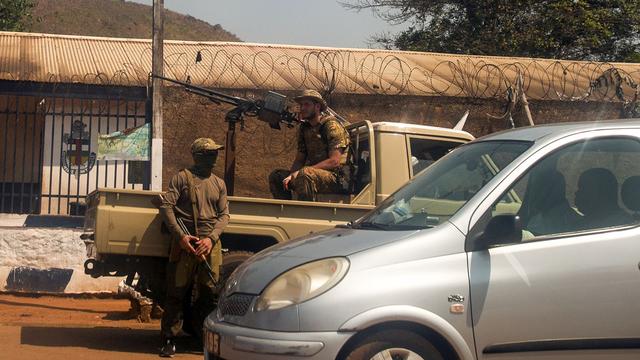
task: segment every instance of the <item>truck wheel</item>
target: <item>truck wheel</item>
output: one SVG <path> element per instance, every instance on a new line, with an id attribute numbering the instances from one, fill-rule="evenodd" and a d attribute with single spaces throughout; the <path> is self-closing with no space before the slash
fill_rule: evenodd
<path id="1" fill-rule="evenodd" d="M 222 255 L 223 259 L 222 264 L 220 270 L 220 277 L 223 283 L 238 266 L 249 258 L 255 254 L 253 252 L 245 251 L 230 251 Z"/>
<path id="2" fill-rule="evenodd" d="M 351 351 L 344 360 L 384 360 L 388 359 L 399 360 L 444 360 L 442 354 L 425 338 L 413 332 L 404 330 L 390 330 L 375 333 L 363 339 L 355 345 Z"/>

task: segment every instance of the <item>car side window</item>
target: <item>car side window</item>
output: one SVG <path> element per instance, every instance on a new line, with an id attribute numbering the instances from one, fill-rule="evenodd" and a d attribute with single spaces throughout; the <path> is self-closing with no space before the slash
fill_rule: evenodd
<path id="1" fill-rule="evenodd" d="M 640 164 L 637 160 L 640 155 L 640 142 L 630 138 L 600 138 L 572 144 L 553 153 L 537 163 L 491 207 L 491 218 L 500 215 L 518 215 L 522 228 L 522 242 L 539 237 L 575 232 L 629 225 L 637 222 L 640 218 Z M 515 193 L 519 201 L 513 201 Z"/>

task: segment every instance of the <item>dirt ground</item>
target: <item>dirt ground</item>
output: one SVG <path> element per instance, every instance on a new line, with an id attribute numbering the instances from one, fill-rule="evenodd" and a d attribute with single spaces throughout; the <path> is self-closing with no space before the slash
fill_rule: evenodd
<path id="1" fill-rule="evenodd" d="M 44 296 L 38 297 L 0 294 L 0 338 L 3 344 L 0 350 L 0 359 L 39 359 L 44 358 L 51 360 L 89 359 L 93 360 L 114 359 L 160 359 L 157 355 L 159 343 L 159 319 L 143 324 L 129 317 L 129 301 L 125 299 L 76 298 Z M 190 337 L 177 340 L 178 353 L 175 359 L 203 359 L 200 345 Z"/>

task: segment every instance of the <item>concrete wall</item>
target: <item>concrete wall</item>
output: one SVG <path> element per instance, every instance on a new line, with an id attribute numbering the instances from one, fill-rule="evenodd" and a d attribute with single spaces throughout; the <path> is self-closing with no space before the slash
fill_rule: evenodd
<path id="1" fill-rule="evenodd" d="M 73 228 L 66 228 L 24 227 L 28 221 L 27 216 L 1 214 L 0 219 L 0 291 L 39 292 L 67 293 L 106 292 L 117 292 L 117 284 L 123 279 L 115 277 L 106 277 L 94 279 L 84 273 L 83 264 L 86 259 L 86 251 L 84 242 L 80 239 L 81 229 Z"/>

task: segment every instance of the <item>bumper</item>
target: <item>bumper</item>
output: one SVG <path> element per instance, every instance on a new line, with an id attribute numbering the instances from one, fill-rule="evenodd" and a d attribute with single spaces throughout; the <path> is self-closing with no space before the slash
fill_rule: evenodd
<path id="1" fill-rule="evenodd" d="M 215 321 L 210 318 L 205 322 L 205 331 L 210 331 L 219 335 L 219 358 L 226 360 L 283 360 L 288 359 L 323 360 L 334 360 L 342 347 L 353 333 L 321 332 L 279 332 L 246 328 Z M 205 360 L 212 360 L 217 359 L 217 357 L 205 350 Z"/>

